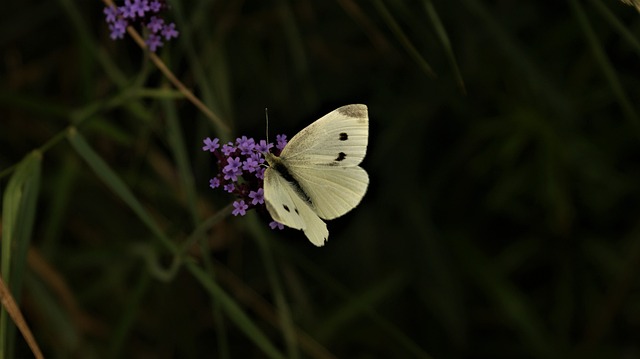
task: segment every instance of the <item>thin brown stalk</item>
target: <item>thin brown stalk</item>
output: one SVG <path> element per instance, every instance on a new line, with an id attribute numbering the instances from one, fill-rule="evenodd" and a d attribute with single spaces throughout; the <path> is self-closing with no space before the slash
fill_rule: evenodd
<path id="1" fill-rule="evenodd" d="M 20 331 L 31 350 L 35 358 L 40 359 L 44 357 L 36 341 L 11 293 L 0 275 L 0 301 L 15 324 Z"/>
<path id="2" fill-rule="evenodd" d="M 173 85 L 177 89 L 192 103 L 211 120 L 221 130 L 227 133 L 230 132 L 229 126 L 222 121 L 221 118 L 212 111 L 183 84 L 154 52 L 149 52 L 149 56 L 151 60 L 156 66 Z M 147 47 L 143 39 L 134 27 L 128 25 L 127 32 L 132 38 L 142 49 L 146 51 Z M 115 6 L 112 0 L 101 0 L 108 6 Z"/>

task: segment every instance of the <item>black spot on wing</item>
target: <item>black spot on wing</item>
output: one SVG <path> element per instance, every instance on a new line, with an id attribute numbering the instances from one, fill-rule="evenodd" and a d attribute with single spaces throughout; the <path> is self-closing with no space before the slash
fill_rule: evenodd
<path id="1" fill-rule="evenodd" d="M 283 203 L 283 208 L 288 212 L 290 212 L 290 210 L 287 205 L 284 205 Z"/>
<path id="2" fill-rule="evenodd" d="M 294 208 L 294 211 L 297 212 L 295 213 L 299 215 L 299 212 L 297 208 Z"/>
<path id="3" fill-rule="evenodd" d="M 340 141 L 346 141 L 348 138 L 348 134 L 343 132 L 344 133 L 340 133 L 339 138 Z"/>
<path id="4" fill-rule="evenodd" d="M 345 159 L 346 158 L 346 154 L 344 152 L 340 152 L 338 156 L 334 161 L 341 161 Z"/>

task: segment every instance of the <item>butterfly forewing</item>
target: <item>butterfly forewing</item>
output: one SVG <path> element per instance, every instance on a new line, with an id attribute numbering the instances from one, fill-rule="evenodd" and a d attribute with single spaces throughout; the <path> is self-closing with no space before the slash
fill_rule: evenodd
<path id="1" fill-rule="evenodd" d="M 368 140 L 368 114 L 366 105 L 357 104 L 344 106 L 333 111 L 319 119 L 301 131 L 292 138 L 283 150 L 280 157 L 286 160 L 288 164 L 293 166 L 311 164 L 344 167 L 357 166 L 365 156 Z"/>

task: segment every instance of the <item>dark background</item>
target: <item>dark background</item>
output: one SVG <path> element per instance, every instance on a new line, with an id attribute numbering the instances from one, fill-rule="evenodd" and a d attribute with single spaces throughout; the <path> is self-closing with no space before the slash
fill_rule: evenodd
<path id="1" fill-rule="evenodd" d="M 20 162 L 36 149 L 42 157 L 32 233 L 28 256 L 4 252 L 2 260 L 25 270 L 23 279 L 11 284 L 39 344 L 48 357 L 320 357 L 389 358 L 393 357 L 494 358 L 640 357 L 640 225 L 640 119 L 637 112 L 640 16 L 636 9 L 614 0 L 522 1 L 415 1 L 371 0 L 174 1 L 163 17 L 176 22 L 180 35 L 157 52 L 168 68 L 233 130 L 225 134 L 174 89 L 130 37 L 112 42 L 102 15 L 102 1 L 6 1 L 0 14 L 0 184 L 5 202 L 2 217 L 6 228 L 8 185 Z M 169 268 L 175 255 L 162 237 L 179 246 L 202 224 L 234 200 L 223 192 L 209 189 L 208 181 L 216 172 L 212 156 L 201 151 L 204 137 L 265 136 L 264 108 L 269 110 L 270 132 L 292 135 L 332 109 L 351 103 L 368 104 L 371 129 L 364 167 L 372 177 L 369 191 L 355 211 L 328 223 L 331 238 L 323 248 L 315 248 L 298 230 L 269 231 L 267 218 L 254 212 L 245 217 L 226 216 L 206 229 L 172 276 L 165 278 L 159 268 Z M 88 153 L 94 153 L 122 180 L 129 192 L 120 193 Z M 67 134 L 72 125 L 91 148 L 78 148 Z M 10 340 L 17 354 L 30 355 L 20 335 Z"/>

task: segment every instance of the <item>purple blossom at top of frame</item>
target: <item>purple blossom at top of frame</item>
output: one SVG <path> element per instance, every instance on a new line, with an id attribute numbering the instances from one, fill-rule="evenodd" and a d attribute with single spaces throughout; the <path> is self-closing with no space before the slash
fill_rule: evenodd
<path id="1" fill-rule="evenodd" d="M 110 31 L 110 37 L 114 40 L 124 38 L 127 26 L 132 26 L 141 29 L 146 27 L 150 30 L 144 41 L 150 51 L 155 52 L 158 48 L 163 47 L 164 43 L 179 36 L 175 23 L 168 23 L 161 17 L 161 13 L 170 8 L 164 0 L 124 0 L 119 6 L 108 6 L 103 9 L 103 12 Z"/>
<path id="2" fill-rule="evenodd" d="M 118 10 L 119 9 L 114 6 L 108 6 L 104 8 L 103 13 L 105 14 L 106 20 L 107 23 L 111 23 L 115 22 L 118 14 Z"/>
<path id="3" fill-rule="evenodd" d="M 125 1 L 124 5 L 123 5 L 118 8 L 123 18 L 128 19 L 134 19 L 135 17 L 135 13 L 131 3 L 130 0 L 125 0 Z"/>
<path id="4" fill-rule="evenodd" d="M 145 16 L 146 12 L 150 10 L 148 2 L 148 0 L 133 0 L 133 4 L 131 4 L 130 8 L 132 12 L 136 15 L 141 18 Z"/>
<path id="5" fill-rule="evenodd" d="M 152 16 L 147 24 L 147 28 L 154 33 L 156 33 L 160 31 L 163 27 L 164 23 L 164 19 L 160 18 L 156 16 Z"/>
<path id="6" fill-rule="evenodd" d="M 179 32 L 174 28 L 176 27 L 175 23 L 170 23 L 166 25 L 165 25 L 161 32 L 163 36 L 164 36 L 166 40 L 170 40 L 172 38 L 177 38 L 179 34 Z"/>
<path id="7" fill-rule="evenodd" d="M 162 47 L 163 45 L 163 41 L 162 43 L 161 37 L 155 34 L 149 34 L 148 38 L 145 41 L 145 43 L 148 47 L 150 51 L 155 52 L 158 47 Z"/>
<path id="8" fill-rule="evenodd" d="M 162 8 L 162 3 L 158 0 L 153 0 L 149 3 L 149 7 L 151 11 L 155 13 L 159 12 Z"/>
<path id="9" fill-rule="evenodd" d="M 121 39 L 123 38 L 126 31 L 127 24 L 126 20 L 122 19 L 116 19 L 115 23 L 109 24 L 109 28 L 111 31 L 110 36 L 112 40 Z"/>

